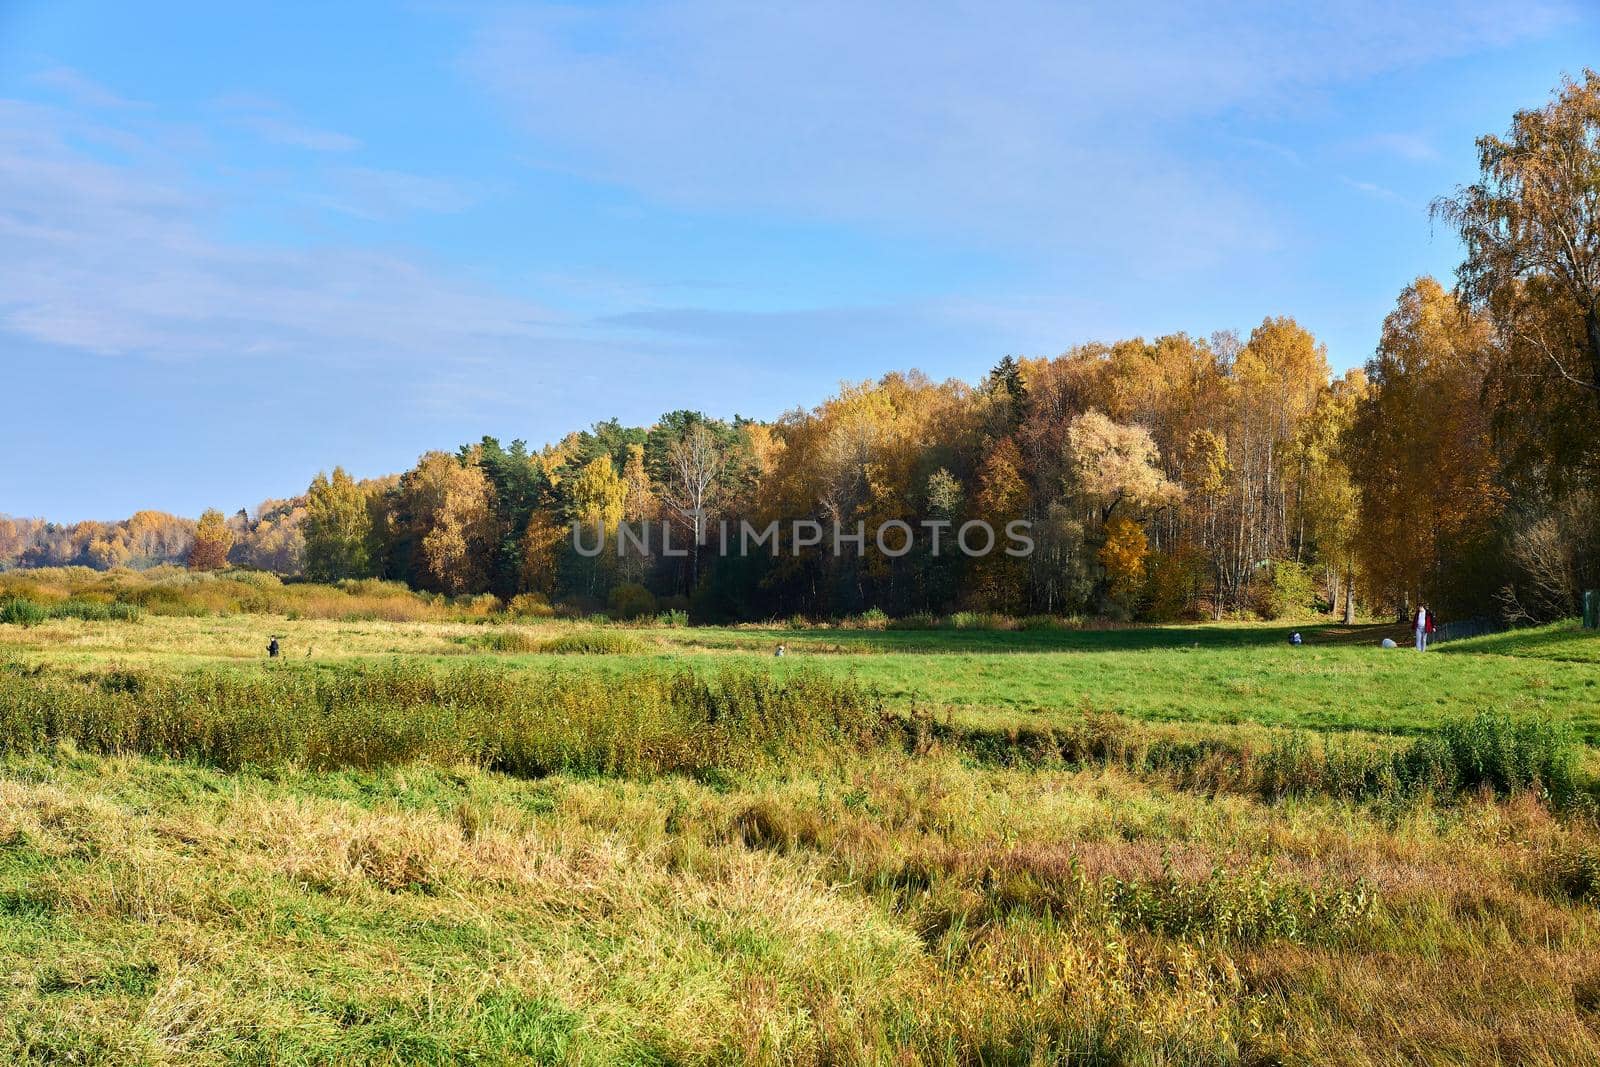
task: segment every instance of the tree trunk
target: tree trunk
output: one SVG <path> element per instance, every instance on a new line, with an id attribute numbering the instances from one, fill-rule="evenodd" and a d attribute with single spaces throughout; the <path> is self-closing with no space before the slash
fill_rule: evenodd
<path id="1" fill-rule="evenodd" d="M 1355 621 L 1354 589 L 1353 580 L 1353 568 L 1347 564 L 1345 579 L 1345 599 L 1343 620 L 1346 625 L 1352 625 Z"/>
<path id="2" fill-rule="evenodd" d="M 1586 336 L 1592 388 L 1597 404 L 1600 404 L 1600 308 L 1591 305 L 1585 316 Z"/>

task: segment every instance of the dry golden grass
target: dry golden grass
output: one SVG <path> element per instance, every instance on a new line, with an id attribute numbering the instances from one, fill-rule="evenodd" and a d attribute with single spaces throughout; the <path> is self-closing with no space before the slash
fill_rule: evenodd
<path id="1" fill-rule="evenodd" d="M 976 769 L 950 753 L 848 759 L 818 773 L 756 777 L 711 787 L 683 779 L 518 781 L 472 770 L 416 766 L 373 773 L 238 775 L 67 751 L 4 765 L 0 786 L 0 966 L 8 975 L 0 1046 L 8 1057 L 125 1062 L 531 1059 L 535 1062 L 1049 1062 L 1074 1049 L 1090 1062 L 1587 1063 L 1600 1054 L 1593 1018 L 1600 928 L 1592 908 L 1560 895 L 1544 876 L 1549 856 L 1596 837 L 1585 820 L 1553 815 L 1531 798 L 1387 810 L 1314 801 L 1271 804 L 1240 796 L 1205 797 L 1118 773 Z M 1222 903 L 1246 913 L 1277 893 L 1367 887 L 1371 904 L 1336 926 L 1234 927 L 1210 905 L 1187 929 L 1109 904 L 1108 885 L 1136 886 L 1173 906 L 1220 868 L 1230 873 Z M 1292 912 L 1331 897 L 1289 897 Z"/>

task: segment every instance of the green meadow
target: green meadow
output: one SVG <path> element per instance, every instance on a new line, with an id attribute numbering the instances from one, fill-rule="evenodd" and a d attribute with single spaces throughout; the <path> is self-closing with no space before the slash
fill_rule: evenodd
<path id="1" fill-rule="evenodd" d="M 238 615 L 226 617 L 150 617 L 120 626 L 66 619 L 0 632 L 0 655 L 53 668 L 91 670 L 133 665 L 153 670 L 263 669 L 268 638 L 280 636 L 285 655 L 280 667 L 333 669 L 348 662 L 375 663 L 397 657 L 442 665 L 475 661 L 517 670 L 597 672 L 618 678 L 643 668 L 713 670 L 738 667 L 782 676 L 801 669 L 854 680 L 899 708 L 949 715 L 974 725 L 1005 726 L 1068 720 L 1088 710 L 1159 721 L 1257 724 L 1315 729 L 1404 733 L 1433 727 L 1455 715 L 1486 709 L 1569 720 L 1585 739 L 1600 740 L 1600 643 L 1570 623 L 1444 644 L 1419 657 L 1401 628 L 1378 625 L 1347 627 L 1234 624 L 1087 628 L 875 630 L 846 628 L 597 626 L 574 623 L 421 623 L 349 622 Z M 548 645 L 603 633 L 613 643 L 600 654 L 560 655 Z M 1298 628 L 1307 643 L 1291 647 L 1287 637 Z M 1402 643 L 1392 651 L 1378 647 L 1385 635 Z"/>
<path id="2" fill-rule="evenodd" d="M 0 1060 L 45 1063 L 1013 1064 L 1590 1063 L 1600 1057 L 1600 785 L 1600 639 L 1564 624 L 1415 651 L 1377 647 L 1389 627 L 1303 625 L 1306 645 L 1290 647 L 1287 626 L 1233 624 L 1098 629 L 978 618 L 907 630 L 854 625 L 707 628 L 471 618 L 395 622 L 243 614 L 44 619 L 0 628 Z"/>

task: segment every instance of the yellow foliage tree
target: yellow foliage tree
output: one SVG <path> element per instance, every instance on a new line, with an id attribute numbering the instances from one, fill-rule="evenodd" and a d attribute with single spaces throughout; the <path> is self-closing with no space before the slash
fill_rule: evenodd
<path id="1" fill-rule="evenodd" d="M 605 455 L 595 458 L 583 467 L 572 481 L 570 488 L 573 518 L 585 526 L 610 532 L 623 520 L 627 507 L 628 485 L 618 474 L 611 459 Z"/>
<path id="2" fill-rule="evenodd" d="M 521 540 L 521 586 L 523 590 L 551 596 L 555 592 L 560 549 L 565 531 L 548 512 L 535 510 Z"/>
<path id="3" fill-rule="evenodd" d="M 421 575 L 432 588 L 455 595 L 487 588 L 487 568 L 497 537 L 493 487 L 482 469 L 441 451 L 424 454 L 417 467 L 402 478 L 401 489 L 421 548 Z"/>
<path id="4" fill-rule="evenodd" d="M 974 567 L 980 601 L 986 606 L 1002 611 L 1015 610 L 1021 606 L 1026 594 L 1028 573 L 1026 561 L 1005 555 L 999 546 L 1004 544 L 1006 526 L 1013 521 L 1028 518 L 1029 496 L 1021 453 L 1014 440 L 1008 437 L 1001 440 L 984 460 L 979 472 L 979 488 L 975 501 L 976 518 L 988 523 L 997 538 L 995 550 L 976 559 Z"/>
<path id="5" fill-rule="evenodd" d="M 1356 543 L 1359 520 L 1359 495 L 1347 461 L 1345 445 L 1358 406 L 1368 393 L 1366 377 L 1361 370 L 1352 370 L 1325 391 L 1302 427 L 1299 439 L 1302 474 L 1298 496 L 1299 512 L 1303 529 L 1301 541 L 1309 541 L 1329 578 L 1329 602 L 1337 608 L 1342 587 L 1345 623 L 1355 622 L 1354 586 L 1357 562 Z"/>
<path id="6" fill-rule="evenodd" d="M 1098 560 L 1105 569 L 1110 600 L 1125 613 L 1131 613 L 1144 582 L 1148 549 L 1148 539 L 1141 525 L 1126 515 L 1116 515 L 1106 524 L 1104 542 L 1098 553 Z"/>
<path id="7" fill-rule="evenodd" d="M 1360 495 L 1356 548 L 1370 587 L 1398 613 L 1425 596 L 1435 601 L 1453 593 L 1439 567 L 1447 555 L 1463 556 L 1462 549 L 1488 536 L 1504 496 L 1494 480 L 1498 464 L 1482 389 L 1493 353 L 1489 323 L 1480 316 L 1464 314 L 1456 298 L 1433 279 L 1424 276 L 1407 288 L 1386 320 L 1377 355 L 1367 366 L 1374 389 L 1357 407 L 1348 439 L 1348 464 Z"/>
<path id="8" fill-rule="evenodd" d="M 1162 469 L 1159 451 L 1150 434 L 1142 428 L 1117 424 L 1101 413 L 1091 411 L 1074 420 L 1067 431 L 1079 489 L 1100 508 L 1100 521 L 1107 521 L 1119 505 L 1142 508 L 1160 507 L 1178 502 L 1182 496 L 1181 487 L 1168 480 Z"/>
<path id="9" fill-rule="evenodd" d="M 624 519 L 632 524 L 656 519 L 659 509 L 659 500 L 644 463 L 644 450 L 642 445 L 631 444 L 628 449 L 622 477 L 624 488 Z"/>
<path id="10" fill-rule="evenodd" d="M 229 551 L 233 545 L 234 533 L 228 526 L 224 514 L 212 507 L 203 513 L 196 527 L 194 543 L 189 552 L 188 565 L 192 570 L 209 571 L 226 567 Z"/>

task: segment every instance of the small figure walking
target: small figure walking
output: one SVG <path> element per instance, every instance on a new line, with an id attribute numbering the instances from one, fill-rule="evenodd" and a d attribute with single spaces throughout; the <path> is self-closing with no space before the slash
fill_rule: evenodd
<path id="1" fill-rule="evenodd" d="M 1419 605 L 1414 620 L 1414 633 L 1417 652 L 1426 652 L 1428 636 L 1433 629 L 1431 615 L 1425 606 Z"/>
<path id="2" fill-rule="evenodd" d="M 1289 643 L 1293 646 L 1299 646 L 1303 644 L 1303 638 L 1300 632 L 1296 631 L 1289 636 Z"/>
<path id="3" fill-rule="evenodd" d="M 777 646 L 774 653 L 775 657 L 781 658 L 786 655 L 786 645 L 780 642 Z"/>
<path id="4" fill-rule="evenodd" d="M 280 646 L 277 637 L 273 636 L 270 640 L 267 650 L 269 658 L 277 658 L 280 653 Z"/>

